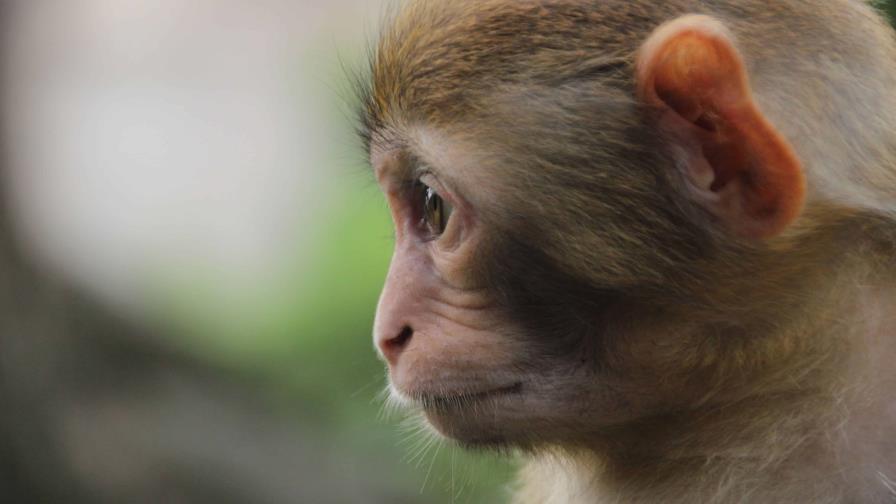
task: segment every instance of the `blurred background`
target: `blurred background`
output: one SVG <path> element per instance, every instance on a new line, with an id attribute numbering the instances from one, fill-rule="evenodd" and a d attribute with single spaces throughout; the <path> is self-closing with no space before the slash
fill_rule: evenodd
<path id="1" fill-rule="evenodd" d="M 0 409 L 0 501 L 22 503 L 385 503 L 504 502 L 514 463 L 483 454 L 473 456 L 423 435 L 416 423 L 382 413 L 384 372 L 372 349 L 370 324 L 393 244 L 388 214 L 353 133 L 353 98 L 348 74 L 360 67 L 386 6 L 379 0 L 0 0 Z M 892 2 L 880 6 L 896 15 Z"/>

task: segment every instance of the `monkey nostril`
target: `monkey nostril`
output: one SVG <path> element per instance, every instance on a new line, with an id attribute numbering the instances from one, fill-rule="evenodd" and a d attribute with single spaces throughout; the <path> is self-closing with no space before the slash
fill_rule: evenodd
<path id="1" fill-rule="evenodd" d="M 413 337 L 414 332 L 412 328 L 408 326 L 405 326 L 398 335 L 390 339 L 384 340 L 381 346 L 383 354 L 389 362 L 389 363 L 394 365 L 396 363 L 399 356 Z"/>
<path id="2" fill-rule="evenodd" d="M 395 351 L 399 352 L 404 349 L 404 348 L 412 338 L 414 330 L 409 326 L 405 326 L 399 334 L 395 337 L 385 342 L 385 345 Z"/>

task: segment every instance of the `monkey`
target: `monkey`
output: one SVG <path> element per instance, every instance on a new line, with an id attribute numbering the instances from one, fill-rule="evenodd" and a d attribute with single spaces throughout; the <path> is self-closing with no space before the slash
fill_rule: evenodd
<path id="1" fill-rule="evenodd" d="M 871 4 L 856 0 L 599 0 L 408 0 L 386 21 L 358 83 L 359 136 L 395 223 L 395 248 L 372 329 L 377 351 L 388 368 L 390 394 L 446 438 L 468 448 L 515 453 L 525 460 L 512 494 L 515 503 L 896 503 L 896 179 L 896 37 Z"/>

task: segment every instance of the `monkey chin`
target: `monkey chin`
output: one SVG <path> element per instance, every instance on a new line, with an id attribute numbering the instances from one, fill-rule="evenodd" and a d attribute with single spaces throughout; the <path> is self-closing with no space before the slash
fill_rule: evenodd
<path id="1" fill-rule="evenodd" d="M 422 396 L 414 399 L 423 412 L 429 424 L 441 435 L 452 440 L 465 447 L 484 449 L 503 449 L 513 444 L 501 422 L 501 411 L 520 397 L 522 389 L 521 382 L 509 386 L 485 392 L 472 394 L 467 393 L 448 396 Z"/>

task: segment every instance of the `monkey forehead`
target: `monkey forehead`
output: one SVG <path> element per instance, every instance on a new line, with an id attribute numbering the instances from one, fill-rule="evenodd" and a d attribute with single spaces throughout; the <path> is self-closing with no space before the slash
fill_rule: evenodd
<path id="1" fill-rule="evenodd" d="M 501 163 L 496 153 L 483 148 L 483 144 L 460 132 L 424 124 L 408 126 L 399 133 L 394 133 L 390 138 L 400 135 L 402 140 L 397 145 L 389 141 L 373 140 L 370 151 L 370 159 L 376 178 L 381 184 L 391 178 L 400 179 L 406 178 L 408 172 L 424 170 L 436 176 L 440 182 L 448 186 L 457 197 L 462 198 L 462 203 L 481 208 L 487 199 L 493 206 L 501 188 L 501 178 L 494 175 Z M 410 162 L 422 164 L 420 166 L 407 166 Z"/>
<path id="2" fill-rule="evenodd" d="M 437 0 L 411 0 L 386 26 L 370 61 L 370 80 L 361 86 L 362 120 L 367 130 L 375 130 L 382 125 L 397 121 L 399 115 L 414 114 L 413 120 L 424 117 L 431 122 L 452 122 L 459 114 L 480 107 L 495 86 L 517 83 L 538 83 L 558 86 L 570 81 L 615 79 L 630 81 L 634 55 L 642 38 L 669 14 L 664 7 L 645 9 L 640 3 L 611 0 L 602 2 L 575 0 L 466 0 L 449 2 Z"/>

